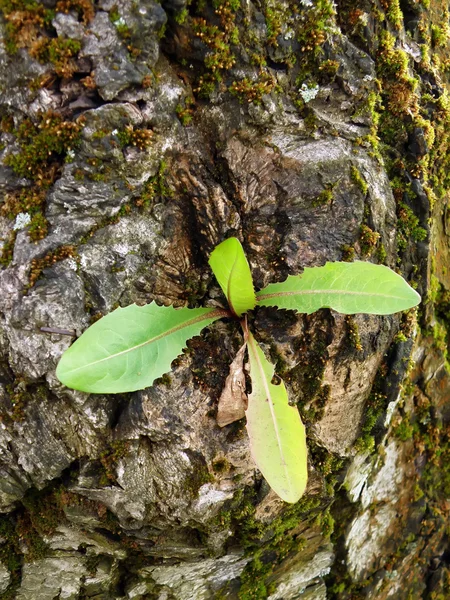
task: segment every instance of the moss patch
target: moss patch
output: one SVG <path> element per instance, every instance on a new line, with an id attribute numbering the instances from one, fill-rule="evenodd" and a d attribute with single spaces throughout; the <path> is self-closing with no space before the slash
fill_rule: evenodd
<path id="1" fill-rule="evenodd" d="M 74 246 L 67 245 L 61 246 L 48 253 L 43 258 L 32 259 L 29 278 L 29 287 L 33 287 L 34 285 L 41 275 L 44 269 L 49 267 L 62 260 L 76 256 L 76 251 Z"/>
<path id="2" fill-rule="evenodd" d="M 33 241 L 38 241 L 47 235 L 48 225 L 45 215 L 45 202 L 47 190 L 58 178 L 67 153 L 77 147 L 80 141 L 82 121 L 74 122 L 64 120 L 62 116 L 52 111 L 39 114 L 35 121 L 24 119 L 17 128 L 11 131 L 15 136 L 19 147 L 19 151 L 6 157 L 5 164 L 11 168 L 17 176 L 28 179 L 30 184 L 15 192 L 7 194 L 0 206 L 0 214 L 13 220 L 21 213 L 29 216 L 30 222 L 28 228 L 29 237 Z M 6 266 L 12 257 L 12 252 L 15 236 L 12 235 L 3 248 L 1 263 Z"/>

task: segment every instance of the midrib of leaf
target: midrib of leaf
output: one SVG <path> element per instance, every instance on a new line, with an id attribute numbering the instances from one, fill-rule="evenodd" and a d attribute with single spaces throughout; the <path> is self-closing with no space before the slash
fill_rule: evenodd
<path id="1" fill-rule="evenodd" d="M 233 313 L 237 316 L 237 314 L 233 305 L 231 298 L 231 284 L 233 273 L 234 270 L 238 259 L 238 253 L 236 250 L 235 258 L 232 266 L 230 271 L 230 275 L 228 279 L 227 290 L 227 299 L 229 303 L 231 309 Z"/>
<path id="2" fill-rule="evenodd" d="M 252 346 L 252 350 L 261 376 L 269 405 L 276 436 L 277 444 L 279 448 L 282 463 L 286 478 L 288 482 L 290 490 L 291 488 L 291 483 L 285 459 L 281 442 L 281 439 L 271 398 L 270 388 L 269 388 L 263 367 L 260 361 L 256 346 L 255 341 L 252 335 L 250 333 L 248 340 L 248 344 Z"/>
<path id="3" fill-rule="evenodd" d="M 89 363 L 89 365 L 83 365 L 70 371 L 70 374 L 80 370 L 86 369 L 87 366 L 92 366 L 112 359 L 136 350 L 150 344 L 158 341 L 163 338 L 203 320 L 206 320 L 212 317 L 219 316 L 229 316 L 230 312 L 222 309 L 217 309 L 211 312 L 201 315 L 195 318 L 180 324 L 152 338 L 130 348 L 124 350 L 115 354 L 112 354 L 96 361 Z"/>
<path id="4" fill-rule="evenodd" d="M 329 289 L 314 289 L 316 290 L 287 291 L 283 291 L 266 294 L 256 294 L 259 300 L 283 296 L 311 295 L 328 294 L 342 295 L 365 296 L 403 300 L 403 296 L 396 296 L 388 294 L 383 294 L 376 292 L 364 292 Z"/>

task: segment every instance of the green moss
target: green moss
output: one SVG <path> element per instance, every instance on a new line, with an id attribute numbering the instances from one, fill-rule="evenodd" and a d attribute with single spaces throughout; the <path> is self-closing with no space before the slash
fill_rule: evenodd
<path id="1" fill-rule="evenodd" d="M 204 62 L 205 66 L 209 71 L 215 81 L 220 81 L 222 77 L 221 72 L 229 69 L 235 64 L 235 58 L 231 50 L 229 32 L 223 30 L 215 25 L 208 24 L 204 18 L 195 18 L 193 21 L 194 33 L 211 51 L 207 53 Z M 228 17 L 226 18 L 227 24 L 234 23 L 234 18 L 229 16 L 227 12 Z"/>
<path id="2" fill-rule="evenodd" d="M 232 499 L 216 518 L 216 524 L 232 530 L 234 534 L 233 539 L 242 547 L 255 558 L 260 558 L 265 554 L 275 552 L 278 561 L 285 557 L 289 550 L 302 543 L 296 533 L 289 534 L 303 519 L 308 517 L 321 505 L 321 500 L 317 497 L 304 497 L 296 504 L 287 506 L 271 523 L 263 523 L 255 518 L 255 509 L 256 497 L 253 489 L 246 488 L 236 493 Z"/>
<path id="3" fill-rule="evenodd" d="M 334 80 L 337 74 L 340 67 L 340 62 L 336 60 L 328 59 L 322 62 L 319 67 L 319 71 L 322 75 L 326 75 L 329 79 Z"/>
<path id="4" fill-rule="evenodd" d="M 376 255 L 377 259 L 380 264 L 385 264 L 387 256 L 387 253 L 385 247 L 383 243 L 380 243 L 376 251 Z"/>
<path id="5" fill-rule="evenodd" d="M 433 325 L 432 330 L 432 334 L 434 341 L 435 347 L 439 349 L 442 353 L 445 360 L 447 360 L 448 354 L 448 334 L 447 329 L 444 323 L 438 321 Z"/>
<path id="6" fill-rule="evenodd" d="M 411 208 L 401 201 L 397 207 L 398 224 L 397 241 L 398 249 L 401 251 L 405 250 L 408 246 L 409 241 L 412 240 L 416 242 L 425 240 L 427 237 L 427 231 L 419 225 L 420 222 L 418 217 L 414 213 Z"/>
<path id="7" fill-rule="evenodd" d="M 56 6 L 56 10 L 63 13 L 68 14 L 71 12 L 75 12 L 78 16 L 78 20 L 82 22 L 86 25 L 94 18 L 95 14 L 95 10 L 93 4 L 91 0 L 58 0 Z"/>
<path id="8" fill-rule="evenodd" d="M 361 433 L 360 437 L 355 443 L 355 447 L 358 452 L 363 451 L 372 451 L 375 446 L 375 441 L 373 437 L 375 427 L 382 414 L 386 409 L 386 404 L 387 398 L 384 392 L 384 384 L 386 376 L 386 372 L 387 368 L 385 363 L 382 363 L 376 375 L 371 392 L 366 402 L 364 418 L 361 428 Z"/>
<path id="9" fill-rule="evenodd" d="M 175 110 L 178 117 L 183 126 L 187 126 L 190 125 L 193 119 L 193 113 L 194 115 L 193 107 L 195 104 L 194 98 L 190 97 L 186 97 L 184 101 L 184 105 L 178 104 Z"/>
<path id="10" fill-rule="evenodd" d="M 207 75 L 200 77 L 197 86 L 194 91 L 198 96 L 200 98 L 209 99 L 214 92 L 216 87 L 216 81 L 207 74 Z"/>
<path id="11" fill-rule="evenodd" d="M 17 234 L 17 231 L 12 231 L 9 235 L 7 239 L 3 242 L 2 251 L 0 257 L 0 263 L 3 267 L 7 267 L 11 262 L 13 258 L 14 247 Z"/>
<path id="12" fill-rule="evenodd" d="M 211 483 L 215 481 L 214 477 L 209 471 L 207 465 L 202 462 L 197 462 L 194 467 L 192 471 L 185 481 L 186 488 L 189 492 L 193 498 L 197 498 L 199 490 L 204 484 Z"/>
<path id="13" fill-rule="evenodd" d="M 380 237 L 379 233 L 374 231 L 366 225 L 362 225 L 360 229 L 360 237 L 359 239 L 361 251 L 362 256 L 366 257 L 371 255 L 374 251 L 378 243 Z"/>
<path id="14" fill-rule="evenodd" d="M 29 402 L 36 396 L 40 398 L 43 392 L 45 399 L 46 395 L 45 388 L 39 385 L 28 385 L 25 380 L 17 377 L 13 383 L 6 385 L 7 401 L 3 404 L 1 412 L 2 413 L 1 418 L 4 422 L 10 420 L 14 422 L 25 420 L 25 409 Z"/>
<path id="15" fill-rule="evenodd" d="M 307 113 L 304 118 L 304 124 L 307 131 L 310 135 L 314 134 L 314 133 L 318 128 L 318 121 L 315 113 L 313 110 L 306 108 Z M 304 105 L 304 102 L 302 101 L 301 105 Z"/>
<path id="16" fill-rule="evenodd" d="M 55 38 L 42 37 L 31 49 L 30 54 L 42 64 L 51 63 L 56 74 L 61 77 L 68 78 L 72 77 L 76 69 L 76 65 L 74 60 L 77 56 L 81 48 L 81 43 L 77 40 L 59 37 Z"/>
<path id="17" fill-rule="evenodd" d="M 448 17 L 445 24 L 444 20 L 442 25 L 431 24 L 431 43 L 434 48 L 439 47 L 444 47 L 447 45 L 449 37 L 449 32 Z"/>
<path id="18" fill-rule="evenodd" d="M 144 150 L 151 144 L 152 140 L 153 134 L 152 130 L 143 128 L 144 129 L 135 129 L 132 124 L 126 126 L 122 129 L 117 132 L 117 137 L 119 141 L 120 146 L 124 148 L 128 146 L 132 146 L 136 147 L 140 150 Z"/>
<path id="19" fill-rule="evenodd" d="M 446 467 L 450 458 L 450 431 L 448 426 L 441 428 L 436 427 L 436 423 L 433 418 L 421 423 L 419 433 L 415 434 L 415 441 L 423 443 L 427 451 L 427 462 L 424 469 L 421 480 L 421 486 L 428 498 L 438 501 L 442 501 L 449 497 L 450 493 L 450 473 Z"/>
<path id="20" fill-rule="evenodd" d="M 351 315 L 346 315 L 345 320 L 347 328 L 347 332 L 350 343 L 353 348 L 358 351 L 362 351 L 362 346 L 358 328 L 357 324 L 354 319 Z"/>
<path id="21" fill-rule="evenodd" d="M 388 20 L 396 29 L 400 30 L 403 24 L 403 14 L 400 5 L 399 0 L 387 0 L 388 5 L 386 11 L 386 16 Z"/>
<path id="22" fill-rule="evenodd" d="M 166 179 L 168 166 L 166 162 L 162 160 L 159 166 L 158 171 L 155 175 L 150 177 L 145 183 L 140 196 L 136 201 L 136 206 L 144 208 L 148 208 L 156 198 L 172 197 L 172 192 L 166 183 Z"/>
<path id="23" fill-rule="evenodd" d="M 235 46 L 239 45 L 240 40 L 239 35 L 239 30 L 237 26 L 233 27 L 230 33 L 230 44 Z"/>
<path id="24" fill-rule="evenodd" d="M 180 9 L 182 10 L 177 11 L 174 17 L 175 22 L 180 25 L 184 24 L 186 22 L 189 15 L 187 8 Z"/>
<path id="25" fill-rule="evenodd" d="M 330 538 L 333 533 L 335 521 L 331 513 L 330 506 L 323 512 L 319 513 L 316 519 L 316 524 L 320 526 L 320 527 L 325 538 Z"/>
<path id="26" fill-rule="evenodd" d="M 19 48 L 25 48 L 29 49 L 38 38 L 43 35 L 43 31 L 48 30 L 51 26 L 51 22 L 55 15 L 55 11 L 47 9 L 40 3 L 35 0 L 0 0 L 0 10 L 6 22 L 5 35 L 5 46 L 8 53 L 13 54 L 17 52 Z"/>
<path id="27" fill-rule="evenodd" d="M 350 176 L 352 181 L 360 190 L 364 196 L 367 194 L 368 190 L 368 186 L 357 167 L 353 165 L 352 164 L 350 172 Z"/>
<path id="28" fill-rule="evenodd" d="M 206 2 L 197 2 L 196 7 L 197 14 L 205 13 L 206 17 L 196 17 L 192 19 L 194 35 L 200 39 L 208 48 L 204 58 L 205 73 L 200 76 L 194 91 L 199 97 L 208 98 L 213 93 L 218 82 L 221 82 L 225 72 L 232 68 L 237 60 L 231 47 L 239 43 L 239 31 L 236 25 L 236 14 L 240 7 L 240 0 L 213 0 L 214 18 L 211 18 L 210 12 L 206 8 Z M 220 24 L 216 24 L 218 19 Z"/>
<path id="29" fill-rule="evenodd" d="M 332 203 L 333 199 L 333 184 L 328 184 L 315 200 L 312 202 L 313 207 L 328 205 Z"/>
<path id="30" fill-rule="evenodd" d="M 116 467 L 119 460 L 127 455 L 129 448 L 129 442 L 124 440 L 116 440 L 104 451 L 99 455 L 100 462 L 104 469 L 105 477 L 102 482 L 105 485 L 112 481 L 116 481 Z"/>
<path id="31" fill-rule="evenodd" d="M 52 251 L 51 251 L 41 258 L 33 259 L 31 262 L 29 278 L 29 288 L 33 287 L 45 268 L 49 267 L 62 260 L 76 256 L 76 251 L 74 246 L 70 246 L 61 246 Z"/>
<path id="32" fill-rule="evenodd" d="M 316 497 L 304 497 L 296 504 L 287 506 L 280 515 L 271 522 L 264 524 L 254 518 L 254 504 L 255 500 L 253 490 L 246 490 L 236 494 L 227 511 L 222 511 L 221 520 L 221 525 L 232 528 L 240 545 L 247 549 L 253 559 L 245 568 L 240 577 L 241 585 L 238 596 L 242 600 L 253 598 L 266 598 L 273 590 L 267 579 L 279 563 L 291 553 L 298 554 L 304 547 L 306 542 L 295 530 L 299 523 L 308 518 L 317 519 L 317 510 L 321 503 L 320 499 Z M 326 515 L 323 520 L 325 530 L 331 526 L 331 521 Z"/>
<path id="33" fill-rule="evenodd" d="M 1 600 L 13 600 L 16 596 L 16 592 L 21 580 L 21 569 L 23 561 L 22 551 L 20 546 L 20 542 L 16 530 L 15 522 L 12 516 L 8 515 L 0 515 L 0 536 L 2 539 L 2 543 L 0 546 L 0 562 L 9 570 L 11 577 L 11 582 L 7 591 L 0 596 Z"/>
<path id="34" fill-rule="evenodd" d="M 407 341 L 408 339 L 406 335 L 401 331 L 400 331 L 394 336 L 393 341 L 393 343 L 402 343 Z"/>
<path id="35" fill-rule="evenodd" d="M 27 49 L 31 56 L 40 62 L 52 64 L 54 73 L 60 77 L 68 78 L 72 77 L 77 67 L 75 61 L 81 46 L 79 41 L 55 36 L 55 32 L 52 22 L 57 12 L 69 12 L 76 11 L 85 25 L 91 20 L 94 14 L 94 9 L 90 0 L 59 0 L 56 5 L 56 10 L 45 8 L 42 3 L 31 0 L 0 0 L 0 9 L 6 22 L 6 48 L 9 53 L 14 53 L 21 48 Z"/>
<path id="36" fill-rule="evenodd" d="M 113 5 L 109 11 L 109 19 L 113 24 L 121 18 L 117 5 Z"/>
<path id="37" fill-rule="evenodd" d="M 365 453 L 367 452 L 372 453 L 375 449 L 375 439 L 372 435 L 368 434 L 364 434 L 358 438 L 355 443 L 355 450 L 359 453 Z"/>
<path id="38" fill-rule="evenodd" d="M 66 521 L 58 500 L 57 486 L 51 486 L 42 492 L 31 488 L 22 499 L 20 507 L 12 514 L 0 517 L 0 536 L 2 540 L 0 547 L 0 561 L 10 570 L 12 582 L 6 593 L 2 595 L 2 599 L 15 598 L 13 594 L 20 582 L 20 573 L 23 562 L 38 560 L 46 556 L 48 552 L 48 547 L 42 537 L 52 535 L 61 522 Z"/>
<path id="39" fill-rule="evenodd" d="M 121 39 L 126 41 L 130 39 L 131 37 L 131 30 L 127 24 L 125 23 L 115 23 L 116 30 L 118 34 L 118 35 Z"/>
<path id="40" fill-rule="evenodd" d="M 403 117 L 412 112 L 417 112 L 417 97 L 416 90 L 420 79 L 410 76 L 408 68 L 409 66 L 409 59 L 407 54 L 401 49 L 395 47 L 395 38 L 389 31 L 381 31 L 380 38 L 379 50 L 377 58 L 377 71 L 383 82 L 383 98 L 389 113 Z"/>
<path id="41" fill-rule="evenodd" d="M 377 63 L 378 72 L 385 77 L 402 77 L 407 75 L 409 59 L 405 51 L 395 47 L 395 37 L 388 31 L 382 31 L 380 35 L 380 50 Z"/>
<path id="42" fill-rule="evenodd" d="M 118 35 L 123 41 L 127 43 L 131 39 L 132 32 L 130 28 L 123 20 L 120 14 L 116 5 L 114 5 L 109 12 L 109 19 L 114 25 L 116 29 Z M 130 50 L 130 47 L 127 48 Z"/>
<path id="43" fill-rule="evenodd" d="M 307 421 L 311 423 L 314 423 L 321 420 L 324 417 L 325 407 L 330 399 L 331 395 L 331 386 L 325 385 L 320 388 L 313 401 L 307 410 L 303 409 L 302 412 Z"/>
<path id="44" fill-rule="evenodd" d="M 240 577 L 241 585 L 238 595 L 239 600 L 263 600 L 267 598 L 269 594 L 264 579 L 270 574 L 272 570 L 270 563 L 264 563 L 258 558 L 254 558 L 245 568 Z"/>
<path id="45" fill-rule="evenodd" d="M 227 459 L 223 457 L 218 459 L 213 462 L 212 466 L 215 473 L 224 473 L 229 471 L 231 466 Z"/>
<path id="46" fill-rule="evenodd" d="M 316 470 L 324 477 L 329 491 L 328 495 L 333 497 L 334 493 L 333 487 L 337 480 L 337 476 L 344 465 L 344 460 L 340 457 L 330 452 L 312 441 L 309 441 L 309 448 L 310 456 Z"/>
<path id="47" fill-rule="evenodd" d="M 352 246 L 345 244 L 341 247 L 342 255 L 342 260 L 345 262 L 352 262 L 355 258 L 355 248 Z"/>
<path id="48" fill-rule="evenodd" d="M 18 191 L 6 195 L 2 204 L 0 204 L 0 215 L 13 219 L 20 213 L 27 213 L 32 218 L 28 228 L 29 235 L 31 240 L 36 241 L 41 239 L 47 235 L 48 223 L 42 212 L 45 204 L 45 193 L 35 186 L 31 187 L 25 187 Z"/>
<path id="49" fill-rule="evenodd" d="M 29 236 L 32 241 L 37 241 L 47 236 L 48 230 L 48 222 L 44 215 L 40 212 L 36 212 L 33 216 L 30 223 L 28 231 L 29 231 Z"/>
<path id="50" fill-rule="evenodd" d="M 277 89 L 276 82 L 272 75 L 263 72 L 256 81 L 246 78 L 233 82 L 229 88 L 229 91 L 234 95 L 238 97 L 241 102 L 260 104 L 264 95 L 268 94 Z"/>
<path id="51" fill-rule="evenodd" d="M 264 12 L 266 22 L 267 34 L 267 43 L 277 48 L 278 44 L 277 39 L 278 35 L 282 32 L 282 27 L 284 19 L 285 21 L 284 11 L 281 6 L 277 5 L 266 5 Z"/>
<path id="52" fill-rule="evenodd" d="M 405 442 L 413 438 L 414 429 L 405 417 L 393 430 L 394 435 L 401 441 Z"/>
<path id="53" fill-rule="evenodd" d="M 59 164 L 65 157 L 68 151 L 77 147 L 80 141 L 81 131 L 81 124 L 64 120 L 60 115 L 52 111 L 39 114 L 36 123 L 26 118 L 14 132 L 20 148 L 20 152 L 8 156 L 5 162 L 19 176 L 32 180 L 40 189 L 49 187 L 53 182 L 56 176 L 55 165 Z"/>
<path id="54" fill-rule="evenodd" d="M 51 487 L 47 490 L 39 491 L 34 488 L 30 489 L 25 495 L 21 501 L 27 512 L 31 524 L 35 531 L 41 536 L 48 536 L 54 533 L 58 525 L 65 520 L 64 514 L 59 504 L 56 491 Z"/>
<path id="55" fill-rule="evenodd" d="M 317 0 L 311 8 L 307 12 L 299 32 L 298 39 L 302 53 L 311 53 L 316 56 L 318 55 L 320 46 L 325 42 L 327 33 L 332 25 L 332 20 L 335 13 L 332 2 L 325 0 Z"/>

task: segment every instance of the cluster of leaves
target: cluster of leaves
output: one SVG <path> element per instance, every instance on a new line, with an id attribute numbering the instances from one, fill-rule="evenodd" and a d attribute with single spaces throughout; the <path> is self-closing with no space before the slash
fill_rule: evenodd
<path id="1" fill-rule="evenodd" d="M 176 309 L 151 303 L 141 307 L 134 305 L 118 309 L 96 322 L 64 353 L 58 365 L 56 373 L 60 381 L 71 388 L 92 393 L 119 393 L 139 390 L 149 386 L 170 369 L 171 363 L 183 350 L 188 339 L 199 334 L 204 327 L 223 317 L 240 319 L 249 358 L 252 389 L 245 412 L 252 456 L 257 466 L 273 489 L 283 500 L 294 503 L 302 496 L 307 484 L 307 455 L 305 429 L 296 407 L 290 404 L 284 383 L 278 378 L 274 384 L 274 368 L 248 328 L 245 315 L 258 305 L 275 307 L 310 314 L 326 306 L 345 314 L 364 313 L 384 315 L 407 309 L 418 304 L 420 297 L 400 276 L 385 266 L 362 262 L 346 263 L 328 263 L 322 267 L 306 268 L 302 275 L 288 277 L 284 282 L 271 284 L 255 294 L 249 265 L 239 240 L 229 237 L 212 252 L 209 263 L 228 301 L 229 310 L 213 308 Z M 242 363 L 244 352 L 242 347 L 239 353 Z"/>

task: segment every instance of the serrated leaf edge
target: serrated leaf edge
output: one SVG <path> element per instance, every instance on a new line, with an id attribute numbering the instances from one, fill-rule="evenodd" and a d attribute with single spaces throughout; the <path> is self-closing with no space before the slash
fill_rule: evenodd
<path id="1" fill-rule="evenodd" d="M 79 371 L 84 369 L 88 366 L 90 367 L 116 358 L 123 355 L 136 350 L 170 335 L 185 328 L 205 320 L 217 317 L 217 318 L 229 316 L 229 311 L 222 309 L 211 309 L 211 311 L 198 316 L 188 321 L 182 323 L 156 336 L 137 345 L 133 346 L 115 354 L 111 354 L 103 358 L 86 365 L 82 365 L 74 369 L 66 371 L 66 374 L 72 375 Z M 160 306 L 155 302 L 154 304 L 160 308 L 167 309 L 177 310 L 174 306 Z M 64 354 L 63 355 L 57 366 L 56 375 L 59 379 L 58 373 Z M 182 355 L 186 346 L 183 346 L 183 350 L 172 359 L 174 360 Z M 140 307 L 134 303 L 128 306 L 136 306 Z M 116 310 L 122 310 L 121 306 Z M 146 305 L 150 306 L 153 302 Z M 190 339 L 197 336 L 192 336 Z M 63 384 L 64 382 L 60 379 Z"/>

